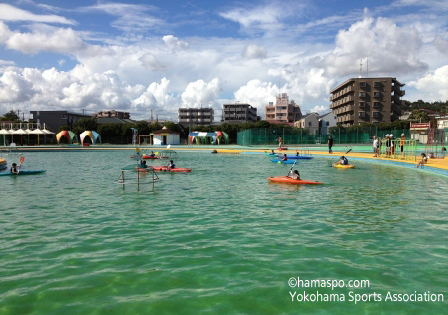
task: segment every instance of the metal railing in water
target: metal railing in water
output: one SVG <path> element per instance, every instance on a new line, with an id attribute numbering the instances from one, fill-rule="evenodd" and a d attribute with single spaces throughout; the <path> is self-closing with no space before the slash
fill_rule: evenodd
<path id="1" fill-rule="evenodd" d="M 113 181 L 116 184 L 121 184 L 124 190 L 126 185 L 137 185 L 137 190 L 140 191 L 140 186 L 145 185 L 152 184 L 153 190 L 155 182 L 160 180 L 156 173 L 151 167 L 145 168 L 141 168 L 137 165 L 131 165 L 133 166 L 126 167 L 121 170 L 119 178 Z"/>

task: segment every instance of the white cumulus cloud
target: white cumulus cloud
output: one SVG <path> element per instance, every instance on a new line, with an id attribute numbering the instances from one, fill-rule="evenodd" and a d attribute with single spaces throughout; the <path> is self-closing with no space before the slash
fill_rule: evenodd
<path id="1" fill-rule="evenodd" d="M 160 83 L 154 82 L 150 84 L 145 92 L 139 97 L 133 101 L 133 107 L 138 110 L 145 110 L 147 111 L 152 109 L 155 110 L 155 109 L 174 112 L 174 108 L 178 103 L 177 98 L 169 94 L 168 92 L 170 81 L 163 77 Z"/>
<path id="2" fill-rule="evenodd" d="M 17 50 L 27 54 L 31 54 L 43 51 L 62 53 L 71 53 L 86 49 L 88 46 L 73 29 L 58 29 L 50 34 L 40 32 L 26 33 L 22 33 L 14 32 L 5 40 L 7 48 Z"/>
<path id="3" fill-rule="evenodd" d="M 177 111 L 178 99 L 168 93 L 169 80 L 163 78 L 160 83 L 153 82 L 146 89 L 141 85 L 130 85 L 124 81 L 113 71 L 108 71 L 87 76 L 82 70 L 66 72 L 53 68 L 43 71 L 31 68 L 22 69 L 14 67 L 8 67 L 0 78 L 0 102 L 6 108 L 13 108 L 19 106 L 24 110 L 75 110 L 86 109 L 93 112 L 106 109 L 114 109 L 136 111 L 138 115 L 145 115 L 151 109 L 156 108 L 168 115 L 174 115 Z"/>
<path id="4" fill-rule="evenodd" d="M 242 56 L 249 59 L 261 59 L 266 58 L 267 54 L 266 50 L 264 47 L 251 44 L 245 47 L 242 53 Z"/>
<path id="5" fill-rule="evenodd" d="M 188 49 L 188 45 L 189 46 L 187 42 L 181 41 L 176 37 L 172 35 L 165 35 L 167 36 L 163 36 L 163 40 L 168 47 L 170 49 L 174 51 L 180 51 Z"/>
<path id="6" fill-rule="evenodd" d="M 426 96 L 425 101 L 431 102 L 436 101 L 444 101 L 448 100 L 448 65 L 442 67 L 435 70 L 434 72 L 427 75 L 426 76 L 415 81 L 411 81 L 408 85 L 417 88 L 420 94 L 425 94 Z"/>
<path id="7" fill-rule="evenodd" d="M 151 71 L 157 71 L 165 69 L 165 66 L 158 60 L 156 56 L 155 57 L 152 53 L 148 52 L 139 58 L 139 60 L 143 66 L 147 69 Z"/>
<path id="8" fill-rule="evenodd" d="M 318 105 L 314 106 L 315 107 L 311 109 L 312 114 L 313 113 L 319 113 L 317 114 L 322 115 L 324 113 L 329 112 L 329 107 L 327 106 L 319 105 L 321 106 Z"/>
<path id="9" fill-rule="evenodd" d="M 219 78 L 214 78 L 208 83 L 202 80 L 198 80 L 194 82 L 189 83 L 182 95 L 181 94 L 182 104 L 185 107 L 191 107 L 198 108 L 205 105 L 212 104 L 215 106 L 217 106 L 216 100 L 218 99 L 221 88 L 221 84 Z"/>
<path id="10" fill-rule="evenodd" d="M 423 44 L 420 36 L 417 30 L 411 27 L 399 27 L 391 20 L 387 18 L 374 18 L 366 16 L 363 20 L 355 23 L 347 30 L 340 30 L 336 38 L 336 48 L 325 58 L 325 62 L 327 69 L 327 76 L 343 76 L 352 75 L 359 72 L 360 60 L 368 57 L 369 63 L 369 76 L 391 75 L 396 76 L 417 71 L 425 70 L 427 65 L 416 57 Z"/>
<path id="11" fill-rule="evenodd" d="M 264 118 L 264 107 L 270 102 L 275 102 L 277 96 L 279 92 L 279 88 L 274 84 L 270 82 L 263 82 L 257 79 L 249 80 L 246 85 L 242 86 L 234 93 L 235 99 L 241 103 L 247 103 L 257 108 L 257 115 L 258 115 Z"/>

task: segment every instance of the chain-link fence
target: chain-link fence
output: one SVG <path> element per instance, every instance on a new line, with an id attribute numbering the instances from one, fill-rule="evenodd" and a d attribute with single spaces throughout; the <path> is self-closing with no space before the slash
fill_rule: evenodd
<path id="1" fill-rule="evenodd" d="M 238 145 L 246 146 L 275 145 L 279 143 L 278 138 L 281 137 L 284 145 L 301 145 L 326 144 L 330 135 L 332 136 L 335 145 L 342 144 L 368 144 L 373 142 L 373 137 L 374 135 L 380 138 L 385 138 L 386 135 L 393 135 L 394 138 L 400 138 L 403 133 L 407 139 L 410 139 L 410 133 L 409 129 L 379 130 L 374 127 L 369 127 L 367 128 L 358 128 L 348 131 L 343 128 L 333 128 L 329 134 L 322 135 L 319 131 L 314 131 L 315 135 L 311 135 L 309 130 L 294 128 L 272 129 L 249 129 L 238 133 L 237 140 Z"/>

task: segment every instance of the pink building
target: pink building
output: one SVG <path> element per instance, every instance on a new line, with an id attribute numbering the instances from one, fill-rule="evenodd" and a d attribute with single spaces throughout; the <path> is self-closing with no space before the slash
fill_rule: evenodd
<path id="1" fill-rule="evenodd" d="M 294 100 L 289 101 L 289 98 L 286 93 L 282 93 L 277 96 L 276 102 L 275 106 L 271 101 L 265 108 L 265 121 L 277 121 L 285 123 L 290 123 L 301 119 L 302 115 L 300 108 L 297 104 L 295 104 Z"/>

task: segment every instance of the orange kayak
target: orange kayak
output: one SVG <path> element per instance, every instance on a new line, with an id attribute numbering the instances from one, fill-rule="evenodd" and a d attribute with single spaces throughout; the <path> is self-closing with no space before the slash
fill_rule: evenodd
<path id="1" fill-rule="evenodd" d="M 290 178 L 292 177 L 284 176 L 278 176 L 276 177 L 269 177 L 268 180 L 274 182 L 281 183 L 294 184 L 298 185 L 305 184 L 309 184 L 314 185 L 319 184 L 323 184 L 322 182 L 306 180 L 302 180 L 301 178 L 300 180 L 294 179 Z"/>
<path id="2" fill-rule="evenodd" d="M 191 168 L 174 168 L 167 170 L 169 169 L 165 166 L 151 166 L 152 169 L 157 172 L 191 172 Z"/>

